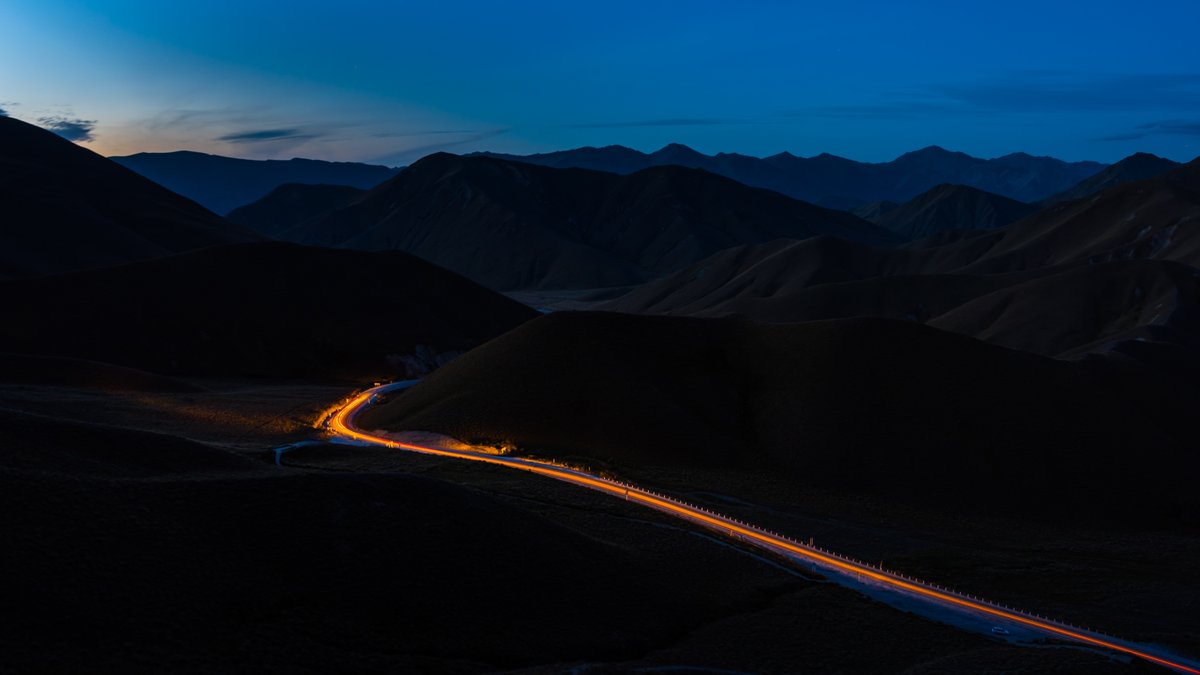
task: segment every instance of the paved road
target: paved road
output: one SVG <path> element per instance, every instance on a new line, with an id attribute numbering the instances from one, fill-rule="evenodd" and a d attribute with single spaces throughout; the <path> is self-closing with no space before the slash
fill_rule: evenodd
<path id="1" fill-rule="evenodd" d="M 988 632 L 995 626 L 1021 638 L 1050 638 L 1083 645 L 1149 661 L 1183 673 L 1200 675 L 1200 663 L 1174 655 L 1156 646 L 1140 645 L 985 600 L 845 557 L 694 505 L 639 487 L 548 462 L 426 444 L 416 444 L 360 429 L 354 423 L 358 414 L 382 396 L 413 384 L 407 381 L 379 386 L 356 395 L 328 417 L 324 425 L 331 432 L 346 439 L 414 452 L 489 463 L 527 471 L 603 492 L 656 510 L 733 538 L 753 547 L 780 555 L 820 572 L 841 584 L 853 587 L 871 595 L 900 596 L 880 598 L 894 605 L 924 604 L 924 614 L 940 617 L 948 622 Z"/>

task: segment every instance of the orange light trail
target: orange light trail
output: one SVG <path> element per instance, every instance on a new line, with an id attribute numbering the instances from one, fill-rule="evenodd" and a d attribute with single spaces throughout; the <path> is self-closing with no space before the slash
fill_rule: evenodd
<path id="1" fill-rule="evenodd" d="M 477 461 L 520 469 L 611 494 L 703 525 L 710 529 L 741 536 L 745 541 L 771 551 L 781 551 L 841 571 L 870 579 L 893 589 L 901 590 L 977 613 L 1015 623 L 1069 640 L 1139 658 L 1185 673 L 1200 675 L 1200 669 L 1148 653 L 1144 649 L 1127 646 L 1077 628 L 1058 624 L 981 600 L 965 597 L 916 579 L 905 577 L 764 531 L 726 516 L 630 485 L 542 461 L 406 443 L 360 431 L 353 424 L 354 417 L 371 403 L 372 397 L 388 386 L 369 389 L 355 397 L 329 417 L 326 427 L 335 434 L 368 443 L 420 453 Z"/>

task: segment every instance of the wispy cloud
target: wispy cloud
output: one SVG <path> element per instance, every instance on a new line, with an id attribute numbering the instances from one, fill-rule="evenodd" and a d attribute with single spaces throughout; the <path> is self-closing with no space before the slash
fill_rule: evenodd
<path id="1" fill-rule="evenodd" d="M 1006 113 L 1057 113 L 1072 114 L 1140 112 L 1180 113 L 1200 110 L 1200 73 L 1169 74 L 1153 73 L 1098 76 L 1056 71 L 1026 71 L 965 82 L 937 83 L 900 90 L 879 92 L 877 101 L 848 105 L 822 105 L 784 112 L 781 116 L 871 120 L 912 118 L 930 115 L 990 115 Z"/>
<path id="2" fill-rule="evenodd" d="M 451 148 L 481 141 L 510 132 L 510 128 L 498 128 L 491 130 L 475 132 L 462 138 L 425 144 L 400 150 L 396 152 L 369 160 L 373 162 L 394 165 L 410 162 L 432 153 L 447 150 Z"/>
<path id="3" fill-rule="evenodd" d="M 306 139 L 316 138 L 317 134 L 294 128 L 278 128 L 276 129 L 263 129 L 239 132 L 227 134 L 217 137 L 216 140 L 234 143 L 252 143 L 270 141 Z"/>
<path id="4" fill-rule="evenodd" d="M 0 117 L 5 117 L 9 116 L 9 111 L 3 106 L 11 106 L 12 104 L 5 102 L 0 102 Z"/>
<path id="5" fill-rule="evenodd" d="M 896 100 L 888 103 L 853 105 L 820 106 L 783 113 L 780 117 L 804 117 L 838 119 L 876 120 L 893 119 L 905 119 L 932 113 L 944 114 L 969 112 L 961 104 L 947 101 L 913 100 Z"/>
<path id="6" fill-rule="evenodd" d="M 1200 73 L 1169 74 L 1153 73 L 1113 75 L 1097 77 L 1050 71 L 1038 71 L 1015 74 L 1001 78 L 931 86 L 930 91 L 962 105 L 982 110 L 998 111 L 1075 112 L 1117 112 L 1143 110 L 1194 110 L 1200 106 Z"/>
<path id="7" fill-rule="evenodd" d="M 667 127 L 723 125 L 743 123 L 745 120 L 739 120 L 712 118 L 667 118 L 661 119 L 633 121 L 598 122 L 563 125 L 567 128 L 592 129 L 603 128 Z"/>
<path id="8" fill-rule="evenodd" d="M 1140 125 L 1128 132 L 1105 136 L 1095 139 L 1101 141 L 1118 141 L 1135 140 L 1155 135 L 1194 136 L 1200 137 L 1200 122 L 1181 120 L 1168 120 Z"/>
<path id="9" fill-rule="evenodd" d="M 429 136 L 486 133 L 476 129 L 449 129 L 447 130 L 398 131 L 382 131 L 371 134 L 372 137 L 381 138 Z"/>
<path id="10" fill-rule="evenodd" d="M 1131 132 L 1127 133 L 1120 133 L 1102 136 L 1094 138 L 1095 141 L 1114 142 L 1134 140 L 1144 138 L 1148 135 L 1143 132 Z"/>
<path id="11" fill-rule="evenodd" d="M 68 140 L 75 142 L 89 142 L 95 139 L 93 131 L 96 125 L 96 120 L 88 120 L 66 115 L 56 114 L 37 118 L 38 125 Z"/>

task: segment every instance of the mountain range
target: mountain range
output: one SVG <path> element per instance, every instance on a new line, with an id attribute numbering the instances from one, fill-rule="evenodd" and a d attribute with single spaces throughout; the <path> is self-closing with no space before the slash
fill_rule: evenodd
<path id="1" fill-rule="evenodd" d="M 999 229 L 948 233 L 887 250 L 830 238 L 788 240 L 730 248 L 672 275 L 648 283 L 603 306 L 613 311 L 698 316 L 740 315 L 771 323 L 868 316 L 914 320 L 1009 347 L 1062 358 L 1090 352 L 1128 351 L 1154 361 L 1153 352 L 1200 346 L 1200 325 L 1194 308 L 1200 296 L 1200 227 L 1200 160 L 1154 178 L 1117 185 L 1086 199 L 1060 203 Z"/>
<path id="2" fill-rule="evenodd" d="M 188 151 L 139 154 L 111 157 L 113 161 L 134 171 L 179 194 L 194 200 L 214 212 L 224 215 L 236 208 L 253 202 L 279 186 L 290 183 L 345 185 L 364 189 L 373 187 L 394 175 L 398 169 L 383 166 L 352 162 L 335 162 L 297 158 L 289 160 L 248 160 Z"/>
<path id="3" fill-rule="evenodd" d="M 670 165 L 654 167 L 626 175 L 582 169 L 565 170 L 488 157 L 463 157 L 441 153 L 422 159 L 350 203 L 295 223 L 296 214 L 278 204 L 292 198 L 281 192 L 235 214 L 238 220 L 256 212 L 278 214 L 284 221 L 256 221 L 262 230 L 299 243 L 367 250 L 405 250 L 497 290 L 540 288 L 591 288 L 639 283 L 678 269 L 729 246 L 786 237 L 833 235 L 876 245 L 891 245 L 901 238 L 850 214 L 807 204 L 767 190 L 753 188 L 701 170 Z"/>
<path id="4" fill-rule="evenodd" d="M 863 163 L 829 154 L 801 158 L 786 152 L 761 158 L 733 153 L 706 155 L 680 144 L 672 144 L 652 153 L 644 153 L 622 146 L 591 147 L 532 155 L 481 154 L 560 168 L 587 168 L 625 174 L 660 165 L 676 165 L 703 169 L 752 186 L 770 189 L 807 202 L 838 209 L 852 209 L 878 201 L 905 202 L 938 185 L 948 183 L 972 187 L 1023 202 L 1035 202 L 1068 189 L 1105 168 L 1104 164 L 1093 162 L 1065 162 L 1058 159 L 1015 153 L 992 159 L 982 159 L 932 146 L 904 154 L 890 162 Z"/>

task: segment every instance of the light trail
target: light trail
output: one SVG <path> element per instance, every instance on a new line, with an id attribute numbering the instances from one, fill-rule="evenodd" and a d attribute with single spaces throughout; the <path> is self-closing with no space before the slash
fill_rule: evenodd
<path id="1" fill-rule="evenodd" d="M 1200 665 L 1171 655 L 1160 656 L 1150 653 L 1148 647 L 1128 643 L 1109 636 L 1042 618 L 1035 615 L 962 594 L 913 578 L 872 566 L 756 527 L 730 517 L 628 484 L 543 461 L 471 451 L 412 444 L 365 432 L 353 425 L 355 417 L 373 402 L 374 398 L 399 387 L 395 385 L 382 385 L 359 394 L 327 418 L 325 425 L 332 433 L 367 443 L 425 454 L 477 461 L 520 469 L 603 492 L 676 516 L 718 532 L 735 536 L 758 548 L 800 559 L 823 568 L 872 580 L 890 589 L 902 591 L 979 615 L 1014 623 L 1050 636 L 1139 658 L 1184 673 L 1200 675 Z"/>

